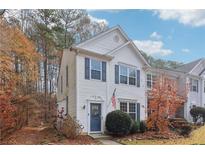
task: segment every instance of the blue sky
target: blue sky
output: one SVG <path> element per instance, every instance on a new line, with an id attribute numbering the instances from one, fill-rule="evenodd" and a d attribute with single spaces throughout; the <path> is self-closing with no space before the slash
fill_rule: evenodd
<path id="1" fill-rule="evenodd" d="M 116 25 L 120 25 L 131 39 L 135 42 L 139 49 L 143 50 L 154 57 L 163 59 L 168 60 L 174 60 L 184 62 L 189 62 L 200 58 L 205 56 L 205 10 L 142 10 L 88 10 L 88 12 L 92 17 L 96 18 L 100 21 L 103 21 L 107 23 L 110 28 Z"/>

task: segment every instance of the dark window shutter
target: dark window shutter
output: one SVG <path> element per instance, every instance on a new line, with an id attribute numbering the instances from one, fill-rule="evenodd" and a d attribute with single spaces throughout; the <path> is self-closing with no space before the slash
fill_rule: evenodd
<path id="1" fill-rule="evenodd" d="M 85 58 L 85 79 L 90 79 L 90 59 L 89 58 Z"/>
<path id="2" fill-rule="evenodd" d="M 66 96 L 66 115 L 68 115 L 68 96 Z"/>
<path id="3" fill-rule="evenodd" d="M 115 65 L 115 83 L 118 84 L 119 84 L 119 65 Z"/>
<path id="4" fill-rule="evenodd" d="M 106 79 L 106 62 L 102 62 L 102 81 L 104 81 L 105 83 Z"/>
<path id="5" fill-rule="evenodd" d="M 68 64 L 66 67 L 66 87 L 68 87 Z"/>
<path id="6" fill-rule="evenodd" d="M 140 70 L 137 70 L 137 87 L 140 87 Z"/>
<path id="7" fill-rule="evenodd" d="M 137 121 L 140 121 L 140 103 L 137 103 Z"/>
<path id="8" fill-rule="evenodd" d="M 198 79 L 197 81 L 197 90 L 196 90 L 198 93 L 198 86 L 199 88 L 198 83 Z"/>

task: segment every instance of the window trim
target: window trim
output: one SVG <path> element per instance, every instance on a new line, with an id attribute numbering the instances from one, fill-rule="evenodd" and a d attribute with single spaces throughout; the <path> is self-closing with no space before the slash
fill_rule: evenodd
<path id="1" fill-rule="evenodd" d="M 199 89 L 199 80 L 197 79 L 190 78 L 190 88 L 191 86 L 190 90 L 191 92 L 195 92 L 198 93 Z M 196 81 L 196 85 L 192 84 L 195 82 L 193 81 Z M 195 91 L 193 87 L 196 87 L 196 89 Z"/>
<path id="2" fill-rule="evenodd" d="M 102 61 L 94 58 L 90 58 L 90 79 L 93 80 L 102 81 Z M 94 60 L 100 62 L 100 70 L 92 69 L 92 60 Z M 96 79 L 92 78 L 92 70 L 96 71 L 100 71 L 100 79 Z"/>
<path id="3" fill-rule="evenodd" d="M 146 85 L 147 89 L 152 89 L 152 87 L 153 85 L 152 86 L 153 82 L 152 79 L 153 81 L 152 74 L 151 73 L 147 73 L 146 76 Z M 151 84 L 150 87 L 148 87 L 148 82 L 152 83 Z M 151 79 L 149 80 L 148 81 L 148 76 L 149 74 Z"/>
<path id="4" fill-rule="evenodd" d="M 156 82 L 153 80 L 156 76 L 156 75 L 151 73 L 146 73 L 146 85 L 147 89 L 151 90 L 153 86 L 153 84 Z M 151 80 L 148 81 L 151 82 L 151 87 L 149 87 L 148 88 L 147 83 L 148 82 L 147 77 L 149 74 L 151 76 Z"/>
<path id="5" fill-rule="evenodd" d="M 126 103 L 127 112 L 126 110 L 125 114 L 126 112 L 129 116 L 130 112 L 132 114 L 134 113 L 135 115 L 135 122 L 137 119 L 137 102 L 121 101 L 120 104 L 120 109 L 119 107 L 120 111 L 125 112 L 121 110 L 121 103 Z M 129 106 L 130 108 L 130 104 L 135 104 L 135 112 L 131 112 L 130 111 Z M 134 119 L 133 118 L 133 120 L 134 120 Z"/>
<path id="6" fill-rule="evenodd" d="M 137 71 L 136 73 L 137 67 L 132 66 L 124 64 L 118 64 L 119 68 L 119 84 L 124 85 L 132 86 L 137 86 L 137 81 L 136 76 L 137 78 Z M 130 75 L 130 69 L 134 69 L 135 71 L 135 84 L 133 85 L 134 84 L 129 84 L 129 80 L 130 76 L 129 73 Z M 122 67 L 126 67 L 127 69 L 127 76 L 122 75 L 121 73 L 121 69 L 120 68 Z M 126 77 L 127 77 L 127 83 L 125 84 L 126 83 L 121 83 L 121 77 L 120 79 L 121 76 Z M 134 78 L 134 77 L 130 77 L 133 78 Z"/>

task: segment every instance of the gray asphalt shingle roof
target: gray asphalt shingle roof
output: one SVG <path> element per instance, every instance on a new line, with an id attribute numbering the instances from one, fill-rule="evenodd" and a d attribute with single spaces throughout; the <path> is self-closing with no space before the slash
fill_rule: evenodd
<path id="1" fill-rule="evenodd" d="M 183 65 L 177 68 L 176 70 L 181 71 L 187 73 L 191 71 L 195 66 L 203 60 L 203 58 L 201 58 L 199 59 L 194 61 Z"/>

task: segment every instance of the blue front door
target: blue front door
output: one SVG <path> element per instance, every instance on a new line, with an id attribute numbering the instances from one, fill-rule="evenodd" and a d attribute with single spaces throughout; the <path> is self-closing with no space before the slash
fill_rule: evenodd
<path id="1" fill-rule="evenodd" d="M 101 131 L 101 104 L 91 103 L 90 106 L 90 130 L 93 131 Z"/>

